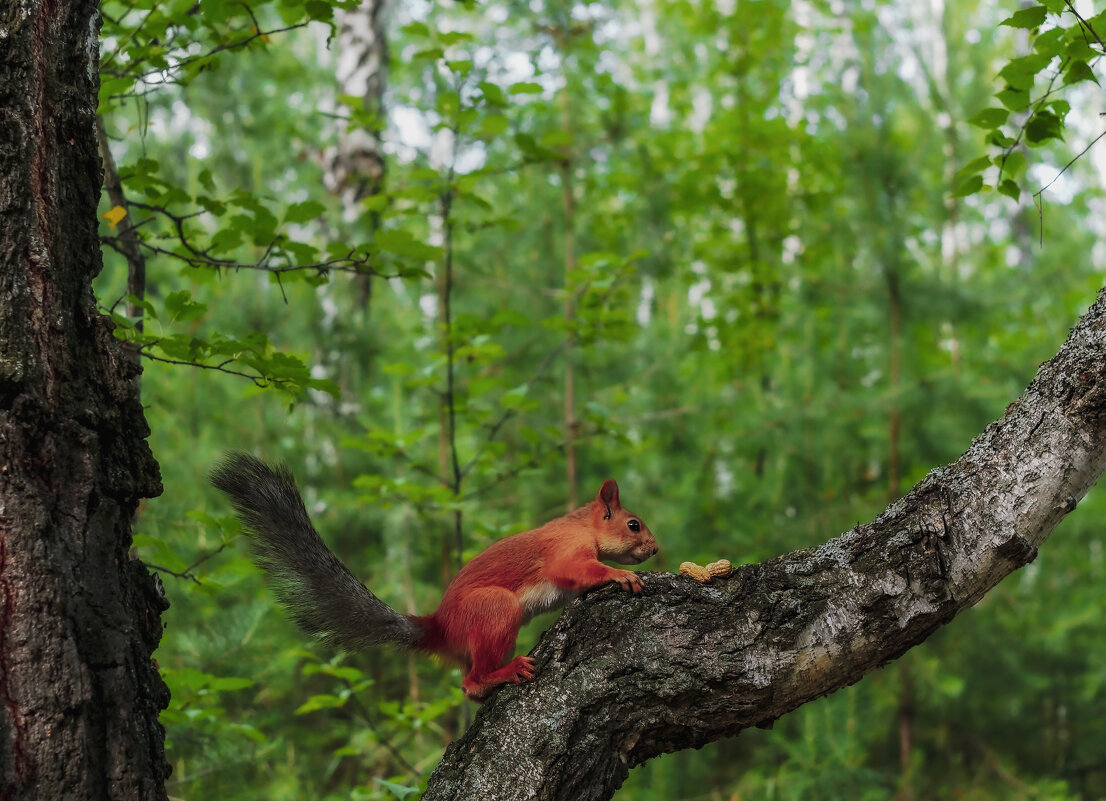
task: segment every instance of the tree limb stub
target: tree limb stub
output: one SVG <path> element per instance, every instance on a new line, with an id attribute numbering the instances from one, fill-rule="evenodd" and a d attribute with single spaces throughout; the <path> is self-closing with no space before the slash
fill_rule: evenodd
<path id="1" fill-rule="evenodd" d="M 575 801 L 610 798 L 633 767 L 659 754 L 702 745 L 772 721 L 800 705 L 854 683 L 871 670 L 898 657 L 973 604 L 1005 576 L 1034 559 L 1041 543 L 1106 469 L 1106 290 L 1102 291 L 1054 358 L 1042 365 L 1027 390 L 953 464 L 935 470 L 870 523 L 852 529 L 822 545 L 737 569 L 731 578 L 704 585 L 674 574 L 646 574 L 644 597 L 629 597 L 608 586 L 572 604 L 533 650 L 539 673 L 532 683 L 504 688 L 484 707 L 467 733 L 448 748 L 423 799 L 563 799 Z"/>

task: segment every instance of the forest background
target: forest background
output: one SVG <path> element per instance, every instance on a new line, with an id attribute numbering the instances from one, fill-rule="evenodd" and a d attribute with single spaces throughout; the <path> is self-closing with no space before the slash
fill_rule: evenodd
<path id="1" fill-rule="evenodd" d="M 560 515 L 612 475 L 663 546 L 648 569 L 673 571 L 682 560 L 752 562 L 816 543 L 871 517 L 934 467 L 952 461 L 1029 381 L 1103 283 L 1106 262 L 1103 148 L 1060 170 L 1102 133 L 1101 17 L 1091 5 L 744 0 L 354 4 L 290 1 L 105 0 L 100 115 L 107 143 L 100 301 L 145 367 L 140 386 L 166 493 L 141 508 L 136 553 L 163 577 L 172 604 L 158 661 L 174 696 L 166 713 L 173 798 L 402 798 L 416 791 L 475 710 L 461 698 L 457 670 L 387 650 L 342 657 L 305 642 L 275 607 L 206 472 L 229 447 L 291 464 L 322 535 L 378 595 L 404 611 L 429 611 L 456 567 L 495 539 Z M 1033 562 L 920 648 L 854 686 L 803 707 L 766 730 L 655 760 L 632 773 L 619 799 L 1094 799 L 1106 797 L 1106 660 L 1102 491 L 1092 492 Z M 524 653 L 552 618 L 525 627 L 518 648 Z"/>

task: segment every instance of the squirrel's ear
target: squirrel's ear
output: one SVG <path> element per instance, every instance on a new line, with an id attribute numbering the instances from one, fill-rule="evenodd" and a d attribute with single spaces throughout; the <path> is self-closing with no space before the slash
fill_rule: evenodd
<path id="1" fill-rule="evenodd" d="M 597 496 L 597 500 L 606 506 L 614 508 L 620 508 L 618 486 L 615 480 L 611 479 L 607 479 L 602 485 Z"/>

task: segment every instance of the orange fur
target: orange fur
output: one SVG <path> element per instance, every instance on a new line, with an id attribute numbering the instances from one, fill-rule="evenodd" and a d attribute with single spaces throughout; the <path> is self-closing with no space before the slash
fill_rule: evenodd
<path id="1" fill-rule="evenodd" d="M 459 662 L 468 671 L 461 687 L 469 698 L 482 701 L 496 684 L 529 680 L 535 675 L 532 660 L 524 655 L 511 659 L 520 626 L 535 615 L 564 605 L 586 590 L 612 581 L 635 594 L 643 590 L 641 578 L 634 572 L 604 565 L 600 558 L 624 564 L 638 564 L 658 552 L 656 541 L 642 520 L 620 506 L 616 481 L 606 480 L 594 501 L 543 526 L 499 540 L 470 561 L 451 581 L 435 613 L 412 618 L 423 634 L 416 647 Z"/>

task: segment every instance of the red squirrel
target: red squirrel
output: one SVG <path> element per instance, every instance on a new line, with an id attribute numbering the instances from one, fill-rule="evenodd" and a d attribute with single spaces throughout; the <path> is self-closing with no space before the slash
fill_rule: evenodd
<path id="1" fill-rule="evenodd" d="M 469 699 L 482 702 L 496 685 L 532 680 L 535 668 L 529 656 L 512 657 L 519 628 L 535 615 L 561 607 L 586 590 L 612 582 L 635 594 L 643 592 L 642 579 L 632 571 L 605 566 L 599 559 L 635 565 L 658 553 L 657 541 L 641 519 L 621 506 L 617 482 L 607 479 L 592 502 L 544 525 L 495 542 L 465 565 L 449 584 L 437 609 L 427 616 L 405 616 L 380 601 L 329 550 L 312 525 L 290 471 L 285 467 L 274 468 L 244 453 L 231 453 L 212 471 L 211 482 L 230 497 L 249 537 L 256 562 L 269 574 L 275 595 L 302 630 L 346 651 L 389 642 L 434 654 L 459 663 L 466 672 L 461 688 Z"/>

